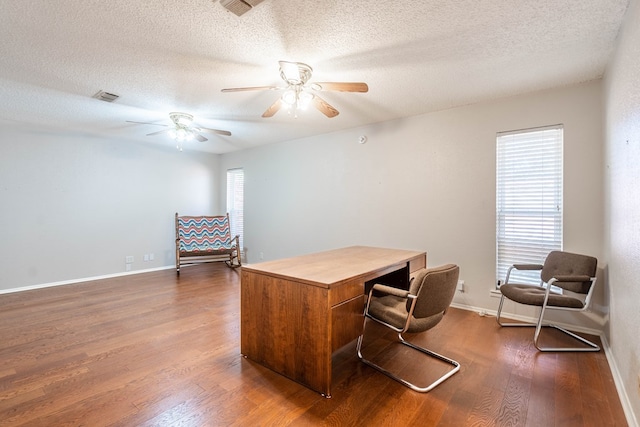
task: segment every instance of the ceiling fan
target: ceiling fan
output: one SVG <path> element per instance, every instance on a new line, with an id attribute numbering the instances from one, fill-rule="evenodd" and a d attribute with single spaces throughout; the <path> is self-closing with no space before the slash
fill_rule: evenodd
<path id="1" fill-rule="evenodd" d="M 230 92 L 260 90 L 284 90 L 283 95 L 279 98 L 263 113 L 262 117 L 271 117 L 283 107 L 288 108 L 297 118 L 297 111 L 305 109 L 311 104 L 329 118 L 337 116 L 339 111 L 320 97 L 317 93 L 322 91 L 358 92 L 363 93 L 368 92 L 368 84 L 360 82 L 317 82 L 309 83 L 313 70 L 309 65 L 298 62 L 279 61 L 280 75 L 286 85 L 285 87 L 273 86 L 267 86 L 232 88 L 222 89 L 222 92 Z"/>
<path id="2" fill-rule="evenodd" d="M 209 140 L 199 132 L 207 132 L 227 136 L 231 136 L 231 132 L 224 130 L 213 129 L 201 127 L 193 126 L 193 117 L 191 114 L 178 112 L 171 112 L 169 117 L 173 123 L 173 125 L 162 124 L 158 123 L 131 121 L 126 121 L 129 123 L 142 124 L 169 127 L 169 129 L 165 129 L 147 134 L 147 136 L 159 135 L 165 133 L 167 134 L 178 142 L 177 148 L 182 150 L 181 142 L 193 139 L 203 142 Z"/>

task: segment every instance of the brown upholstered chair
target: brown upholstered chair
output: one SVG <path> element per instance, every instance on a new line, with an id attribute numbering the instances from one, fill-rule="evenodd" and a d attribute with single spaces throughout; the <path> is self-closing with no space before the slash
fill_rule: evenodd
<path id="1" fill-rule="evenodd" d="M 459 266 L 451 264 L 421 271 L 411 282 L 408 291 L 379 284 L 375 284 L 369 293 L 368 301 L 365 309 L 363 330 L 357 342 L 357 355 L 363 362 L 416 391 L 423 392 L 428 392 L 457 372 L 460 368 L 460 363 L 427 349 L 420 347 L 405 340 L 403 333 L 416 333 L 425 331 L 434 327 L 441 321 L 454 296 L 459 275 Z M 372 362 L 364 358 L 361 352 L 366 325 L 369 319 L 385 326 L 398 333 L 399 343 L 407 346 L 427 355 L 453 365 L 446 373 L 428 386 L 420 387 Z"/>
<path id="2" fill-rule="evenodd" d="M 544 323 L 544 315 L 549 310 L 583 311 L 588 309 L 596 280 L 597 259 L 589 256 L 559 251 L 551 251 L 545 260 L 544 265 L 528 264 L 515 264 L 508 269 L 504 284 L 499 287 L 502 294 L 496 319 L 500 326 L 531 327 L 535 326 L 534 343 L 537 349 L 541 351 L 600 351 L 600 346 L 556 325 Z M 501 321 L 501 314 L 505 298 L 523 304 L 541 307 L 539 317 L 536 323 L 506 323 Z M 578 347 L 545 347 L 538 344 L 542 327 L 552 327 L 565 333 L 586 345 Z M 541 285 L 532 285 L 511 283 L 509 279 L 513 269 L 520 270 L 540 270 Z M 552 286 L 561 289 L 561 294 L 554 292 Z"/>

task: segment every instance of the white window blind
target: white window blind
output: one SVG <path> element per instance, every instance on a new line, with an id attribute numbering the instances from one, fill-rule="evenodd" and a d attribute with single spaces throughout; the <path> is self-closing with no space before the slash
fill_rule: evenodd
<path id="1" fill-rule="evenodd" d="M 559 125 L 548 127 L 501 133 L 497 134 L 497 189 L 496 214 L 497 264 L 496 268 L 497 280 L 503 282 L 508 268 L 515 263 L 541 264 L 551 250 L 562 250 L 563 128 Z M 526 272 L 513 270 L 510 280 L 521 283 L 540 284 L 539 272 Z"/>
<path id="2" fill-rule="evenodd" d="M 229 214 L 231 236 L 240 235 L 240 244 L 241 252 L 244 247 L 243 240 L 244 233 L 243 230 L 244 181 L 244 174 L 243 169 L 231 169 L 227 171 L 227 211 Z"/>

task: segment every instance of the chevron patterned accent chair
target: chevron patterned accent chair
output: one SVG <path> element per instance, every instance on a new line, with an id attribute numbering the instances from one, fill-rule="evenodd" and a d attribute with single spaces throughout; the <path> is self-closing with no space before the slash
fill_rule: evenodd
<path id="1" fill-rule="evenodd" d="M 181 265 L 186 265 L 205 262 L 224 261 L 230 268 L 236 268 L 241 266 L 239 235 L 231 237 L 229 215 L 209 216 L 181 216 L 176 212 L 175 217 L 176 239 L 176 270 L 179 275 Z"/>

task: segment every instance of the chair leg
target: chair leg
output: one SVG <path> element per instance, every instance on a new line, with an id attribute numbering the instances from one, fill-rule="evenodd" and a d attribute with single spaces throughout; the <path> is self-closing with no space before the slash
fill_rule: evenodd
<path id="1" fill-rule="evenodd" d="M 502 294 L 500 301 L 498 311 L 496 316 L 496 320 L 498 324 L 502 327 L 533 327 L 537 325 L 534 323 L 509 323 L 501 322 L 501 314 L 505 297 Z"/>
<path id="2" fill-rule="evenodd" d="M 362 334 L 358 337 L 357 346 L 357 353 L 358 357 L 362 362 L 417 392 L 428 392 L 440 384 L 460 370 L 460 364 L 456 361 L 446 357 L 427 349 L 406 341 L 400 332 L 398 333 L 399 343 L 416 350 L 424 354 L 445 362 L 453 366 L 450 370 L 426 387 L 420 387 L 372 362 L 364 358 L 361 352 L 367 319 L 365 316 Z"/>
<path id="3" fill-rule="evenodd" d="M 534 344 L 537 349 L 542 352 L 595 352 L 600 351 L 600 347 L 596 344 L 574 333 L 556 325 L 543 323 L 545 307 L 542 307 L 540 313 L 537 323 L 509 323 L 501 322 L 501 313 L 505 296 L 502 294 L 496 318 L 497 322 L 501 327 L 535 327 L 534 340 Z M 539 341 L 540 333 L 543 327 L 547 327 L 556 329 L 585 344 L 588 347 L 546 347 L 539 345 Z"/>
<path id="4" fill-rule="evenodd" d="M 229 256 L 229 260 L 225 260 L 225 264 L 229 267 L 234 269 L 240 267 L 241 267 L 241 262 L 239 253 L 235 256 L 234 256 L 232 252 Z M 234 263 L 234 259 L 235 257 L 235 262 Z"/>
<path id="5" fill-rule="evenodd" d="M 224 262 L 231 268 L 237 268 L 242 266 L 240 247 L 239 236 L 234 237 L 235 243 L 235 256 L 233 250 L 229 255 L 230 259 L 229 260 Z M 234 259 L 235 257 L 235 262 L 234 263 Z"/>
<path id="6" fill-rule="evenodd" d="M 534 344 L 537 349 L 542 352 L 596 352 L 600 351 L 600 347 L 596 344 L 576 334 L 556 325 L 550 324 L 543 324 L 543 318 L 546 307 L 542 307 L 534 335 Z M 539 345 L 538 340 L 542 327 L 549 327 L 560 331 L 586 345 L 581 347 L 544 347 Z"/>

